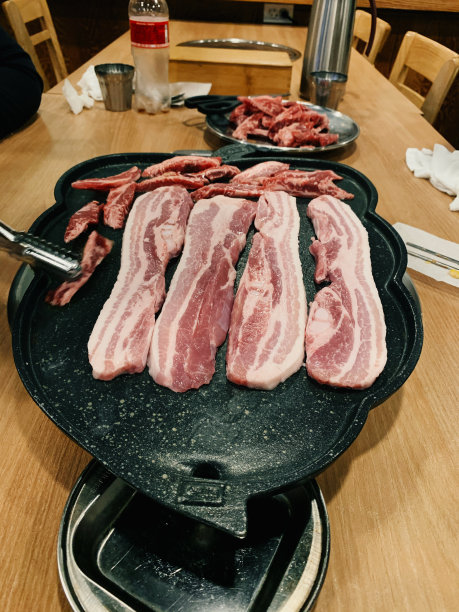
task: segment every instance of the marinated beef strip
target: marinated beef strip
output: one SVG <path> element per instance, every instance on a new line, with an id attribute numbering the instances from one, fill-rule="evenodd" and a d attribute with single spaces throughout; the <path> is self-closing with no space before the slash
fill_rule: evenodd
<path id="1" fill-rule="evenodd" d="M 176 156 L 145 168 L 141 175 L 144 177 L 155 177 L 168 172 L 176 172 L 181 173 L 196 172 L 210 168 L 214 168 L 221 165 L 221 157 L 208 157 L 191 155 L 189 156 Z"/>
<path id="2" fill-rule="evenodd" d="M 77 279 L 64 282 L 55 289 L 48 292 L 45 299 L 49 304 L 57 306 L 62 306 L 68 303 L 79 289 L 89 280 L 95 269 L 110 252 L 113 245 L 112 241 L 99 234 L 94 230 L 89 236 L 84 248 L 82 257 L 81 266 L 82 273 Z"/>
<path id="3" fill-rule="evenodd" d="M 280 147 L 302 147 L 312 149 L 315 147 L 324 147 L 336 143 L 339 139 L 339 134 L 330 134 L 314 127 L 310 124 L 298 122 L 280 128 L 272 137 L 272 141 Z"/>
<path id="4" fill-rule="evenodd" d="M 263 194 L 264 190 L 263 188 L 256 185 L 250 184 L 217 183 L 216 183 L 212 183 L 202 187 L 191 193 L 191 197 L 195 202 L 201 199 L 208 199 L 219 195 L 223 195 L 232 198 L 258 198 Z"/>
<path id="5" fill-rule="evenodd" d="M 91 225 L 96 225 L 99 219 L 99 215 L 102 208 L 101 204 L 98 201 L 94 200 L 85 205 L 74 213 L 70 218 L 64 235 L 64 241 L 69 242 L 75 239 L 87 229 Z"/>
<path id="6" fill-rule="evenodd" d="M 198 176 L 205 179 L 210 182 L 220 181 L 222 178 L 231 179 L 237 175 L 241 172 L 236 166 L 224 164 L 220 166 L 213 168 L 208 168 L 193 174 L 186 174 L 186 176 Z"/>
<path id="7" fill-rule="evenodd" d="M 107 177 L 99 178 L 91 178 L 75 181 L 70 185 L 74 188 L 81 189 L 88 189 L 108 191 L 124 184 L 136 181 L 140 178 L 140 171 L 138 167 L 134 166 L 123 173 Z"/>
<path id="8" fill-rule="evenodd" d="M 372 274 L 369 245 L 367 232 L 359 219 L 348 205 L 331 196 L 322 196 L 310 202 L 307 213 L 311 219 L 317 236 L 309 249 L 316 259 L 316 283 L 330 281 L 330 285 L 323 288 L 317 293 L 310 308 L 305 338 L 307 371 L 311 377 L 321 383 L 339 387 L 362 389 L 371 386 L 384 367 L 387 359 L 385 336 L 386 330 L 384 315 L 379 295 Z"/>
<path id="9" fill-rule="evenodd" d="M 313 171 L 291 170 L 286 170 L 265 179 L 262 183 L 264 190 L 278 190 L 285 191 L 294 196 L 306 198 L 314 198 L 323 195 L 331 195 L 337 198 L 344 199 L 353 199 L 354 195 L 337 186 L 334 182 L 343 178 L 331 170 L 317 170 Z"/>
<path id="10" fill-rule="evenodd" d="M 259 163 L 252 166 L 236 175 L 231 181 L 232 184 L 257 184 L 268 177 L 273 176 L 281 171 L 288 170 L 290 166 L 286 163 L 273 160 Z"/>
<path id="11" fill-rule="evenodd" d="M 120 229 L 124 227 L 125 221 L 134 199 L 136 183 L 134 182 L 130 182 L 109 191 L 106 202 L 103 209 L 104 224 L 113 228 L 114 229 Z"/>
<path id="12" fill-rule="evenodd" d="M 218 196 L 211 199 L 198 201 L 191 212 L 186 232 L 184 251 L 171 283 L 166 299 L 154 330 L 148 361 L 151 375 L 157 383 L 178 392 L 183 392 L 209 383 L 215 371 L 215 357 L 217 349 L 226 339 L 234 297 L 235 264 L 246 243 L 246 235 L 255 215 L 256 203 L 247 200 Z"/>
<path id="13" fill-rule="evenodd" d="M 128 217 L 123 237 L 120 270 L 111 294 L 101 310 L 88 342 L 89 360 L 93 368 L 93 376 L 98 379 L 109 380 L 120 374 L 141 372 L 145 367 L 155 320 L 155 314 L 162 304 L 165 294 L 165 270 L 170 258 L 178 255 L 182 248 L 187 219 L 193 203 L 187 191 L 180 186 L 159 188 L 140 197 L 136 200 Z"/>
<path id="14" fill-rule="evenodd" d="M 160 187 L 177 185 L 191 190 L 195 190 L 207 184 L 208 181 L 205 177 L 196 175 L 187 175 L 176 172 L 169 172 L 136 183 L 135 188 L 136 192 L 142 192 L 151 191 Z"/>
<path id="15" fill-rule="evenodd" d="M 300 223 L 295 198 L 284 192 L 266 192 L 259 200 L 255 223 L 259 232 L 254 235 L 247 263 L 240 282 L 232 311 L 226 359 L 228 379 L 234 383 L 260 389 L 272 389 L 299 369 L 304 362 L 304 338 L 307 315 L 306 295 L 303 280 L 298 241 Z"/>

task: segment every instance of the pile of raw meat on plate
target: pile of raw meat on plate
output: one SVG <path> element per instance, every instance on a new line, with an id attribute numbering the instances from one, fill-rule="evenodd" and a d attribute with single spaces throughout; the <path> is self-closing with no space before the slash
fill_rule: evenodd
<path id="1" fill-rule="evenodd" d="M 355 197 L 334 184 L 341 177 L 331 170 L 301 171 L 279 161 L 264 161 L 241 172 L 236 166 L 224 165 L 218 157 L 176 156 L 140 171 L 136 166 L 116 176 L 80 180 L 71 184 L 73 188 L 108 192 L 104 203 L 93 199 L 71 216 L 65 235 L 67 243 L 101 221 L 114 229 L 124 228 L 120 266 L 117 280 L 97 319 L 88 342 L 89 359 L 95 379 L 109 380 L 119 375 L 139 373 L 147 366 L 155 382 L 180 393 L 209 383 L 214 375 L 216 350 L 227 338 L 226 377 L 235 384 L 261 389 L 272 389 L 300 369 L 306 357 L 307 374 L 318 382 L 334 386 L 360 389 L 370 386 L 383 369 L 386 361 L 385 322 L 380 299 L 373 279 L 367 231 L 345 200 Z M 83 251 L 81 277 L 51 290 L 46 298 L 51 305 L 66 305 L 111 250 L 112 242 L 93 229 Z M 315 282 L 328 284 L 318 291 L 308 309 L 299 253 L 299 216 L 295 197 L 312 198 L 306 209 L 316 235 L 309 248 L 316 261 Z M 252 222 L 256 230 L 238 288 L 234 296 L 235 268 Z M 182 254 L 166 295 L 164 274 L 170 259 Z"/>
<path id="2" fill-rule="evenodd" d="M 231 136 L 237 140 L 246 141 L 249 137 L 260 138 L 280 147 L 313 149 L 317 147 L 324 147 L 336 143 L 339 139 L 339 134 L 330 132 L 330 122 L 326 114 L 319 112 L 303 103 L 295 101 L 284 101 L 281 96 L 265 96 L 245 97 L 241 96 L 237 98 L 241 103 L 230 113 L 229 122 L 234 128 Z"/>

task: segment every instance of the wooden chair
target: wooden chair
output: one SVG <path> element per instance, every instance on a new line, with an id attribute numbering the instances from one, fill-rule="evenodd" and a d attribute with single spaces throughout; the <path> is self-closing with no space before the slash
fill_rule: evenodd
<path id="1" fill-rule="evenodd" d="M 49 83 L 37 54 L 35 47 L 45 41 L 57 83 L 68 75 L 61 49 L 46 0 L 7 0 L 2 5 L 17 41 L 30 56 L 36 68 L 43 80 L 45 92 L 49 87 Z M 41 29 L 38 33 L 30 34 L 27 25 L 32 21 L 37 22 Z"/>
<path id="2" fill-rule="evenodd" d="M 446 96 L 459 70 L 459 55 L 441 44 L 415 32 L 408 31 L 403 39 L 390 74 L 389 79 L 396 87 L 422 111 L 426 120 L 432 124 L 435 120 Z M 431 85 L 426 96 L 422 95 L 405 83 L 411 69 L 430 81 Z"/>
<path id="3" fill-rule="evenodd" d="M 365 45 L 362 51 L 364 54 L 369 42 L 371 27 L 371 14 L 361 10 L 356 10 L 355 15 L 353 38 L 352 46 L 359 50 L 359 42 L 363 41 Z M 391 31 L 391 26 L 385 21 L 377 17 L 375 34 L 371 50 L 368 56 L 365 55 L 372 65 L 374 64 L 376 58 L 386 41 Z"/>

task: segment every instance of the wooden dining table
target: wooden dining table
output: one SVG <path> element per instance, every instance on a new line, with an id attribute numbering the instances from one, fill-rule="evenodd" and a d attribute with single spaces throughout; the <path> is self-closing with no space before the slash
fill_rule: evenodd
<path id="1" fill-rule="evenodd" d="M 445 611 L 458 609 L 457 512 L 457 446 L 459 289 L 408 269 L 422 305 L 424 340 L 421 356 L 412 374 L 399 390 L 371 412 L 361 432 L 345 453 L 316 478 L 328 510 L 331 533 L 331 547 L 328 571 L 316 604 L 317 611 Z M 7 314 L 8 292 L 21 263 L 4 253 L 0 254 L 0 582 L 0 608 L 3 612 L 71 610 L 59 580 L 56 556 L 58 532 L 64 506 L 78 478 L 93 457 L 64 434 L 36 405 L 20 381 L 14 362 Z M 179 150 L 210 150 L 219 144 L 207 134 L 203 114 L 183 106 L 154 116 L 130 110 L 110 113 L 100 102 L 76 115 L 71 112 L 59 84 L 44 95 L 37 116 L 23 128 L 0 142 L 0 219 L 15 229 L 26 230 L 41 213 L 54 204 L 54 186 L 61 175 L 72 166 L 96 156 L 127 152 L 173 152 Z M 359 170 L 374 184 L 378 193 L 377 213 L 392 224 L 400 221 L 454 242 L 459 240 L 459 213 L 448 210 L 451 197 L 435 189 L 426 179 L 415 178 L 404 162 L 407 147 L 431 148 L 437 143 L 453 149 L 416 108 L 361 55 L 352 50 L 346 93 L 338 109 L 358 123 L 361 132 L 355 143 L 321 156 Z M 286 44 L 303 52 L 307 28 L 297 27 L 171 21 L 171 43 L 194 39 L 235 37 Z M 127 32 L 68 77 L 74 86 L 89 65 L 107 62 L 132 62 Z M 291 99 L 298 99 L 301 59 L 293 64 Z"/>

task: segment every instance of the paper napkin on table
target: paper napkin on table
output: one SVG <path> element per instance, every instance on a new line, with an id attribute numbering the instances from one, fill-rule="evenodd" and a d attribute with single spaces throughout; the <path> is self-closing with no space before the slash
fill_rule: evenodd
<path id="1" fill-rule="evenodd" d="M 77 91 L 66 77 L 62 88 L 62 92 L 70 107 L 71 111 L 75 114 L 79 114 L 83 110 L 84 106 L 83 101 Z"/>
<path id="2" fill-rule="evenodd" d="M 94 100 L 102 100 L 102 95 L 99 83 L 92 64 L 90 65 L 76 85 L 81 88 L 81 93 L 78 93 L 77 89 L 73 86 L 67 78 L 64 81 L 62 92 L 74 114 L 78 114 L 85 108 L 91 108 L 94 104 Z"/>
<path id="3" fill-rule="evenodd" d="M 170 84 L 170 95 L 173 96 L 183 93 L 184 95 L 184 99 L 199 95 L 207 95 L 212 87 L 212 83 L 188 82 L 175 82 Z"/>
<path id="4" fill-rule="evenodd" d="M 406 243 L 412 243 L 453 258 L 459 261 L 459 244 L 440 238 L 434 235 L 403 223 L 398 222 L 392 225 Z M 408 267 L 437 280 L 459 287 L 459 278 L 453 278 L 447 269 L 408 254 Z M 459 269 L 454 263 L 445 260 L 438 256 L 431 255 L 413 247 L 407 245 L 407 250 L 416 252 L 425 257 L 428 257 L 443 262 L 452 268 Z"/>
<path id="5" fill-rule="evenodd" d="M 455 151 L 451 152 L 442 145 L 436 144 L 432 150 L 424 148 L 422 149 L 408 148 L 406 152 L 406 162 L 409 169 L 413 172 L 416 177 L 429 179 L 433 186 L 451 196 L 456 196 L 450 205 L 450 210 L 455 211 L 459 211 L 459 151 Z"/>
<path id="6" fill-rule="evenodd" d="M 99 81 L 95 72 L 94 65 L 90 65 L 81 78 L 77 84 L 82 90 L 82 94 L 85 94 L 90 97 L 94 100 L 101 101 L 103 98 L 100 86 Z"/>

